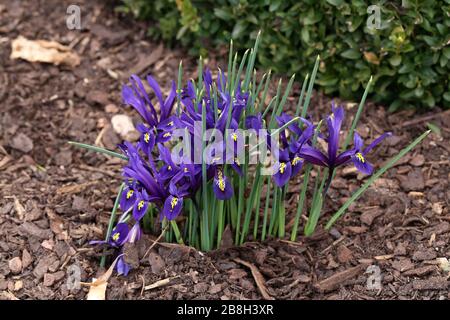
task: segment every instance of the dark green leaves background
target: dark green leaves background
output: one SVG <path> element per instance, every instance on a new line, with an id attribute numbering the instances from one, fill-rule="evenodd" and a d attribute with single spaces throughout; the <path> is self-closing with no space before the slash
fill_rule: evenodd
<path id="1" fill-rule="evenodd" d="M 132 14 L 139 18 L 154 21 L 154 26 L 149 29 L 149 35 L 172 45 L 182 44 L 193 54 L 206 53 L 206 49 L 220 45 L 227 45 L 231 37 L 234 41 L 234 46 L 244 48 L 251 47 L 259 29 L 263 34 L 257 61 L 266 68 L 282 73 L 297 73 L 306 74 L 314 63 L 316 56 L 320 54 L 322 61 L 316 83 L 328 94 L 336 94 L 345 99 L 359 99 L 370 76 L 374 75 L 372 99 L 390 106 L 391 110 L 407 107 L 426 108 L 435 106 L 450 107 L 450 85 L 449 80 L 450 62 L 450 0 L 399 0 L 395 1 L 333 0 L 160 0 L 124 0 L 118 10 Z M 366 25 L 368 17 L 367 8 L 375 4 L 381 7 L 381 29 L 369 30 Z"/>

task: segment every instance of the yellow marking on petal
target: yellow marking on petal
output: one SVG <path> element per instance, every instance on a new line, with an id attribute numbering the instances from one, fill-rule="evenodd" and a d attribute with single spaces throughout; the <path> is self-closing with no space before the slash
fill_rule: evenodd
<path id="1" fill-rule="evenodd" d="M 217 110 L 218 114 L 221 114 L 222 110 L 220 109 Z"/>
<path id="2" fill-rule="evenodd" d="M 232 133 L 231 136 L 234 141 L 237 141 L 237 134 L 236 133 Z"/>
<path id="3" fill-rule="evenodd" d="M 279 171 L 282 175 L 284 172 L 286 167 L 286 163 L 282 162 L 283 163 L 280 163 Z"/>
<path id="4" fill-rule="evenodd" d="M 238 158 L 236 158 L 238 157 L 234 158 L 235 163 L 239 166 L 240 166 L 240 163 Z"/>
<path id="5" fill-rule="evenodd" d="M 214 157 L 212 160 L 212 163 L 214 163 L 220 160 L 222 158 L 218 157 Z"/>
<path id="6" fill-rule="evenodd" d="M 170 135 L 172 134 L 168 132 L 164 134 L 163 137 L 166 137 L 164 138 L 169 137 L 172 136 Z"/>
<path id="7" fill-rule="evenodd" d="M 299 162 L 301 161 L 301 158 L 297 156 L 295 157 L 294 158 L 291 162 L 293 166 L 294 164 L 294 166 Z"/>
<path id="8" fill-rule="evenodd" d="M 185 166 L 184 171 L 186 174 L 188 171 L 188 170 Z"/>
<path id="9" fill-rule="evenodd" d="M 168 124 L 169 126 L 173 126 L 174 124 L 173 120 L 172 122 L 171 120 Z"/>
<path id="10" fill-rule="evenodd" d="M 170 171 L 172 170 L 172 167 L 170 165 L 166 168 Z"/>
<path id="11" fill-rule="evenodd" d="M 217 184 L 219 188 L 222 192 L 225 191 L 225 187 L 226 187 L 225 181 L 223 177 L 223 174 L 221 170 L 219 170 L 217 174 L 218 178 Z"/>
<path id="12" fill-rule="evenodd" d="M 112 236 L 112 238 L 115 242 L 116 241 L 119 239 L 120 235 L 118 232 L 116 233 Z"/>
<path id="13" fill-rule="evenodd" d="M 138 204 L 138 210 L 141 210 L 144 206 L 145 203 L 142 199 Z"/>
<path id="14" fill-rule="evenodd" d="M 126 195 L 126 199 L 129 199 L 133 196 L 134 192 L 134 191 L 130 189 L 127 193 Z"/>
<path id="15" fill-rule="evenodd" d="M 171 201 L 171 209 L 173 210 L 175 206 L 176 206 L 178 202 L 178 198 L 174 197 L 173 197 Z"/>
<path id="16" fill-rule="evenodd" d="M 144 137 L 144 141 L 147 143 L 149 143 L 149 139 L 150 139 L 149 133 L 145 133 Z"/>
<path id="17" fill-rule="evenodd" d="M 365 163 L 365 159 L 363 155 L 359 152 L 357 153 L 355 154 L 357 155 L 355 155 L 360 162 Z"/>

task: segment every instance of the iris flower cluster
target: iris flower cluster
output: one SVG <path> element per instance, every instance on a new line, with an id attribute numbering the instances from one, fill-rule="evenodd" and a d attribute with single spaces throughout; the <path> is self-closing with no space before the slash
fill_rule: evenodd
<path id="1" fill-rule="evenodd" d="M 227 87 L 227 77 L 220 70 L 217 80 L 213 80 L 211 72 L 207 69 L 203 74 L 204 92 L 200 95 L 192 80 L 178 92 L 173 81 L 168 96 L 164 97 L 160 87 L 153 77 L 147 76 L 146 81 L 157 103 L 156 108 L 140 77 L 132 75 L 128 85 L 123 86 L 122 94 L 124 103 L 134 108 L 144 121 L 136 127 L 141 134 L 138 143 L 125 142 L 119 146 L 128 161 L 123 169 L 124 187 L 120 200 L 120 208 L 124 213 L 111 233 L 110 239 L 100 242 L 119 249 L 127 242 L 134 242 L 141 237 L 140 224 L 151 205 L 158 210 L 160 219 L 173 220 L 181 214 L 186 199 L 195 199 L 195 195 L 201 189 L 205 171 L 207 181 L 212 181 L 212 187 L 215 197 L 220 200 L 229 200 L 235 193 L 232 181 L 224 169 L 224 163 L 229 164 L 239 178 L 243 174 L 236 147 L 229 153 L 226 143 L 230 141 L 235 144 L 242 139 L 239 128 L 252 129 L 258 132 L 266 126 L 261 113 L 247 112 L 255 109 L 247 92 L 243 92 L 238 84 L 235 91 Z M 328 146 L 328 150 L 321 150 L 311 142 L 317 127 L 303 117 L 297 121 L 285 112 L 274 118 L 279 127 L 285 127 L 280 133 L 280 140 L 277 145 L 278 155 L 274 162 L 272 180 L 277 187 L 286 186 L 291 179 L 299 173 L 305 162 L 332 169 L 352 162 L 358 170 L 366 174 L 371 174 L 374 168 L 366 159 L 367 154 L 390 133 L 384 134 L 364 148 L 362 138 L 355 132 L 353 147 L 338 154 L 341 127 L 344 117 L 344 109 L 333 105 L 331 114 L 326 118 L 327 133 L 319 133 L 318 137 L 325 140 Z M 195 147 L 189 155 L 184 151 L 172 153 L 174 129 L 183 129 L 194 146 L 196 138 L 202 140 L 203 131 L 198 132 L 195 125 L 201 122 L 206 130 L 211 129 L 219 132 L 226 138 L 222 141 L 206 142 L 207 146 L 214 144 L 215 153 L 207 155 L 209 161 L 204 172 L 202 165 L 193 162 L 194 152 L 200 152 Z M 130 268 L 121 257 L 116 265 L 120 274 L 127 274 Z M 274 150 L 268 133 L 267 141 L 270 152 Z M 132 229 L 127 226 L 130 216 L 134 222 Z M 174 110 L 177 100 L 180 105 L 179 112 Z"/>

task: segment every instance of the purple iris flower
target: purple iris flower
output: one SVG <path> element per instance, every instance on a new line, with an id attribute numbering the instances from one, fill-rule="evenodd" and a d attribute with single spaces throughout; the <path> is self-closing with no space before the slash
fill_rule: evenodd
<path id="1" fill-rule="evenodd" d="M 129 228 L 127 224 L 125 223 L 118 223 L 113 229 L 111 233 L 110 239 L 108 240 L 108 244 L 115 247 L 119 247 L 123 245 L 123 244 L 126 240 L 129 233 Z"/>
<path id="2" fill-rule="evenodd" d="M 169 188 L 170 194 L 166 199 L 163 206 L 161 218 L 165 217 L 169 220 L 175 219 L 181 212 L 183 205 L 183 197 L 187 196 L 188 192 L 182 190 L 177 188 L 175 184 L 171 184 Z"/>
<path id="3" fill-rule="evenodd" d="M 120 247 L 126 242 L 129 231 L 129 226 L 125 223 L 118 223 L 112 230 L 110 237 L 108 240 L 99 240 L 101 241 L 96 240 L 88 242 L 92 245 L 99 244 L 105 244 L 109 245 L 113 247 Z"/>
<path id="4" fill-rule="evenodd" d="M 330 168 L 332 170 L 341 165 L 346 164 L 352 161 L 358 170 L 366 174 L 371 174 L 373 171 L 373 167 L 365 158 L 366 154 L 387 137 L 391 135 L 391 132 L 385 133 L 373 141 L 369 146 L 364 149 L 363 146 L 363 141 L 356 131 L 354 134 L 354 147 L 351 149 L 338 154 L 340 129 L 344 118 L 344 111 L 342 107 L 335 108 L 332 104 L 332 114 L 327 118 L 328 136 L 327 140 L 328 146 L 327 155 L 315 148 L 307 145 L 300 149 L 299 155 L 307 161 L 313 164 Z"/>
<path id="5" fill-rule="evenodd" d="M 233 196 L 234 192 L 233 187 L 226 176 L 223 173 L 223 172 L 222 168 L 218 168 L 216 171 L 213 181 L 213 190 L 217 198 L 217 199 L 224 200 L 230 199 Z"/>
<path id="6" fill-rule="evenodd" d="M 130 78 L 130 86 L 124 85 L 122 89 L 122 96 L 125 103 L 134 107 L 145 121 L 145 124 L 140 124 L 137 128 L 141 135 L 139 146 L 148 156 L 156 142 L 162 143 L 170 141 L 174 127 L 174 118 L 171 114 L 173 108 L 176 95 L 176 86 L 174 81 L 172 81 L 171 90 L 167 98 L 164 100 L 160 87 L 154 78 L 149 75 L 147 77 L 147 82 L 152 89 L 157 99 L 160 106 L 160 113 L 159 118 L 154 106 L 149 97 L 140 78 L 134 74 Z"/>
<path id="7" fill-rule="evenodd" d="M 116 266 L 116 268 L 118 275 L 122 275 L 127 276 L 130 270 L 131 270 L 131 266 L 126 263 L 123 258 L 123 256 L 120 256 L 118 260 Z"/>
<path id="8" fill-rule="evenodd" d="M 310 122 L 305 119 L 300 118 L 301 121 L 306 124 L 306 128 L 303 131 L 298 124 L 294 122 L 290 124 L 287 128 L 280 133 L 280 140 L 278 158 L 272 169 L 274 173 L 273 178 L 274 182 L 278 187 L 282 187 L 287 184 L 289 180 L 297 174 L 302 168 L 304 162 L 300 154 L 300 150 L 311 141 L 310 140 L 313 135 L 315 127 Z M 248 116 L 245 120 L 246 128 L 256 130 L 257 134 L 259 134 L 259 130 L 264 128 L 263 120 L 261 114 Z M 283 113 L 275 119 L 280 127 L 285 125 L 293 119 L 293 117 L 284 113 Z M 270 134 L 267 134 L 266 140 L 269 149 L 273 152 Z"/>
<path id="9" fill-rule="evenodd" d="M 314 132 L 314 126 L 306 120 L 302 119 L 301 120 L 308 125 L 303 131 L 299 125 L 295 122 L 288 126 L 288 130 L 283 130 L 280 135 L 281 144 L 279 154 L 279 161 L 274 165 L 273 169 L 275 173 L 273 177 L 275 184 L 279 187 L 283 186 L 300 171 L 303 166 L 304 162 L 300 154 L 302 149 L 310 142 Z M 292 117 L 286 114 L 283 114 L 276 119 L 280 127 L 284 125 L 293 119 Z M 289 137 L 287 137 L 286 132 L 290 133 Z"/>
<path id="10" fill-rule="evenodd" d="M 145 188 L 149 199 L 143 199 L 147 201 L 153 201 L 164 198 L 166 193 L 165 189 L 158 183 L 158 172 L 152 158 L 149 158 L 147 162 L 141 157 L 137 149 L 129 142 L 125 142 L 121 147 L 124 153 L 128 158 L 128 165 L 124 167 L 123 172 L 124 177 L 138 183 Z"/>

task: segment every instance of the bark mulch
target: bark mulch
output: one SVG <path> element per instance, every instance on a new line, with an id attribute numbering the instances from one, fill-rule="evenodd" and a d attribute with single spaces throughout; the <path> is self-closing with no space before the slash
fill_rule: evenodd
<path id="1" fill-rule="evenodd" d="M 137 122 L 139 117 L 121 103 L 120 88 L 132 71 L 143 75 L 150 72 L 166 87 L 175 76 L 179 60 L 183 58 L 189 76 L 196 77 L 194 64 L 182 51 L 168 49 L 145 38 L 147 26 L 114 13 L 111 3 L 100 1 L 81 1 L 83 31 L 71 31 L 66 28 L 66 9 L 71 1 L 12 1 L 0 0 L 0 299 L 86 299 L 87 287 L 68 289 L 67 284 L 80 269 L 81 280 L 87 282 L 105 271 L 99 269 L 99 251 L 88 244 L 90 240 L 103 238 L 120 179 L 121 161 L 70 147 L 67 140 L 95 143 L 113 149 L 121 140 L 112 128 L 110 120 L 114 114 L 128 114 Z M 147 235 L 127 255 L 137 266 L 128 277 L 112 276 L 107 291 L 107 299 L 259 299 L 263 297 L 279 299 L 449 299 L 449 272 L 440 258 L 450 258 L 449 167 L 450 114 L 436 109 L 421 115 L 408 110 L 391 115 L 382 107 L 368 103 L 357 132 L 369 141 L 386 130 L 395 133 L 369 159 L 379 167 L 425 129 L 428 121 L 441 127 L 441 135 L 434 133 L 379 180 L 354 204 L 329 233 L 320 229 L 310 238 L 300 237 L 297 242 L 270 240 L 264 243 L 250 242 L 241 247 L 226 248 L 207 253 L 174 244 L 158 243 L 144 259 L 143 254 L 158 235 Z M 20 35 L 32 39 L 54 40 L 73 48 L 81 56 L 81 64 L 74 69 L 10 59 L 11 41 Z M 340 169 L 331 187 L 321 223 L 325 222 L 365 179 L 350 168 Z M 310 107 L 315 120 L 330 108 L 330 99 L 316 94 Z M 288 193 L 288 213 L 295 211 L 301 176 Z M 343 101 L 349 115 L 355 112 L 357 104 Z M 168 278 L 164 286 L 146 290 L 142 288 Z M 212 69 L 218 64 L 213 55 L 208 61 Z M 376 280 L 378 273 L 382 282 L 378 286 Z"/>

